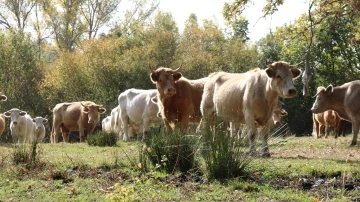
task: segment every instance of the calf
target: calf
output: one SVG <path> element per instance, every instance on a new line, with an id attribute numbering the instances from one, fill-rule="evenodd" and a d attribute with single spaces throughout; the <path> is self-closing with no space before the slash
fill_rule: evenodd
<path id="1" fill-rule="evenodd" d="M 359 132 L 360 122 L 360 118 L 359 114 L 360 110 L 360 101 L 359 103 L 360 95 L 360 79 L 355 81 L 349 82 L 337 87 L 330 85 L 326 88 L 321 86 L 317 90 L 316 99 L 311 109 L 312 113 L 320 113 L 324 112 L 328 110 L 333 110 L 337 112 L 341 118 L 351 122 L 352 124 L 352 129 L 353 137 L 350 146 L 353 146 L 357 144 L 357 137 Z"/>
<path id="2" fill-rule="evenodd" d="M 32 119 L 30 115 L 26 114 L 28 113 L 24 111 L 22 111 L 16 108 L 12 108 L 11 110 L 7 111 L 4 113 L 5 117 L 9 118 L 10 116 L 11 120 L 10 127 L 12 139 L 13 139 L 13 142 L 25 143 L 29 143 L 31 140 L 31 136 L 33 132 L 34 128 L 34 124 Z"/>
<path id="3" fill-rule="evenodd" d="M 313 133 L 316 137 L 317 138 L 321 138 L 321 134 L 324 127 L 325 127 L 325 138 L 327 138 L 329 133 L 330 126 L 333 126 L 334 130 L 335 138 L 337 138 L 338 130 L 338 124 L 339 124 L 341 119 L 337 112 L 336 112 L 332 110 L 328 110 L 322 113 L 314 114 L 313 115 Z"/>
<path id="4" fill-rule="evenodd" d="M 31 142 L 42 142 L 45 136 L 45 128 L 44 123 L 47 123 L 49 119 L 39 116 L 33 119 L 34 125 L 34 126 L 33 132 L 30 139 Z"/>

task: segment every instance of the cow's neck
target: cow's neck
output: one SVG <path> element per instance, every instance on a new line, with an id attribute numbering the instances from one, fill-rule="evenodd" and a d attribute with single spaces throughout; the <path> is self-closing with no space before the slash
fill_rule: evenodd
<path id="1" fill-rule="evenodd" d="M 336 87 L 333 88 L 332 96 L 328 98 L 330 99 L 332 104 L 332 108 L 331 109 L 336 111 L 340 116 L 341 117 L 349 120 L 349 118 L 347 114 L 344 109 L 344 103 L 345 97 L 347 90 L 346 88 Z"/>

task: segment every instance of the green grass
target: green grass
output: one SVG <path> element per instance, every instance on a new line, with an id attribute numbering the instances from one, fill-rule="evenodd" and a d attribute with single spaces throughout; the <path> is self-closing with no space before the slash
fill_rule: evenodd
<path id="1" fill-rule="evenodd" d="M 358 190 L 346 190 L 344 182 L 360 181 L 360 166 L 359 162 L 360 154 L 359 146 L 348 148 L 351 136 L 337 138 L 319 139 L 308 137 L 270 138 L 270 150 L 272 157 L 267 159 L 259 158 L 254 159 L 248 169 L 250 177 L 244 178 L 231 178 L 225 181 L 209 180 L 206 176 L 206 167 L 203 160 L 199 160 L 199 168 L 183 173 L 166 174 L 155 169 L 144 172 L 138 167 L 140 153 L 143 144 L 137 141 L 129 142 L 118 141 L 115 147 L 104 147 L 90 146 L 86 143 L 59 143 L 54 145 L 42 143 L 37 144 L 37 155 L 38 161 L 33 165 L 15 164 L 11 161 L 14 154 L 14 146 L 10 144 L 0 144 L 0 201 L 153 201 L 294 201 L 347 201 L 358 199 Z M 302 190 L 301 185 L 301 179 L 314 180 L 325 178 L 330 186 L 326 187 L 314 187 L 309 190 Z M 24 148 L 28 148 L 31 146 L 26 144 Z"/>

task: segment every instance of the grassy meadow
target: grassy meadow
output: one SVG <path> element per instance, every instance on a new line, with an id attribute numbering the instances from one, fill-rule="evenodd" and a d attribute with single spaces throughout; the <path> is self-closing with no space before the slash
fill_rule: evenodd
<path id="1" fill-rule="evenodd" d="M 145 165 L 142 160 L 141 154 L 144 149 L 144 143 L 134 140 L 130 142 L 117 141 L 117 145 L 109 147 L 90 146 L 86 143 L 60 143 L 56 144 L 42 143 L 37 144 L 35 151 L 31 145 L 0 144 L 0 201 L 360 201 L 360 146 L 348 147 L 352 135 L 335 139 L 332 135 L 328 138 L 316 139 L 312 137 L 300 137 L 290 136 L 269 138 L 271 158 L 252 158 L 250 163 L 245 169 L 245 175 L 221 180 L 209 179 L 206 166 L 201 154 L 196 154 L 197 166 L 186 172 L 165 172 L 156 166 Z M 20 161 L 18 155 L 27 152 L 35 154 L 33 161 Z"/>

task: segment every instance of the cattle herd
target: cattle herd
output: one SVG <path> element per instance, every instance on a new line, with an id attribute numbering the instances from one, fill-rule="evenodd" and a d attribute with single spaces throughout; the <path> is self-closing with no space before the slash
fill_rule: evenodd
<path id="1" fill-rule="evenodd" d="M 145 90 L 139 89 L 129 89 L 121 93 L 118 97 L 119 105 L 112 109 L 110 115 L 102 119 L 102 130 L 108 133 L 112 131 L 119 134 L 120 138 L 126 141 L 136 133 L 145 138 L 151 124 L 164 125 L 168 133 L 178 127 L 182 133 L 188 130 L 189 124 L 196 125 L 196 131 L 200 132 L 207 128 L 215 134 L 217 121 L 221 121 L 223 125 L 227 127 L 230 135 L 239 135 L 240 130 L 249 137 L 250 149 L 249 155 L 256 155 L 255 142 L 257 133 L 262 133 L 262 147 L 261 155 L 269 158 L 268 137 L 272 127 L 279 122 L 281 116 L 286 116 L 287 112 L 283 109 L 284 105 L 278 98 L 292 98 L 297 95 L 297 91 L 292 82 L 301 75 L 301 70 L 295 65 L 290 65 L 282 60 L 271 64 L 267 64 L 267 69 L 256 68 L 243 73 L 214 72 L 207 77 L 194 80 L 186 79 L 180 72 L 181 66 L 175 70 L 163 67 L 153 70 L 149 64 L 150 79 L 156 85 L 156 89 Z M 323 126 L 325 130 L 326 138 L 329 133 L 329 127 L 333 126 L 335 130 L 335 138 L 344 133 L 346 123 L 351 121 L 353 134 L 351 145 L 356 145 L 360 122 L 360 103 L 356 101 L 360 94 L 360 81 L 353 81 L 340 86 L 318 87 L 315 103 L 311 109 L 313 116 L 313 132 L 315 137 L 320 138 Z M 50 137 L 51 143 L 57 143 L 61 133 L 64 141 L 69 142 L 69 133 L 73 131 L 79 131 L 80 141 L 84 141 L 85 136 L 84 131 L 91 135 L 100 118 L 100 114 L 106 113 L 106 109 L 102 106 L 90 101 L 58 103 L 53 109 L 53 123 Z M 47 118 L 39 117 L 33 118 L 24 111 L 14 108 L 0 115 L 0 134 L 4 131 L 5 125 L 4 117 L 11 117 L 10 130 L 14 142 L 22 142 L 27 143 L 37 141 L 42 141 L 45 136 L 45 130 L 44 123 L 48 122 Z M 4 101 L 8 98 L 0 92 L 0 100 Z M 263 130 L 257 129 L 263 126 Z"/>

